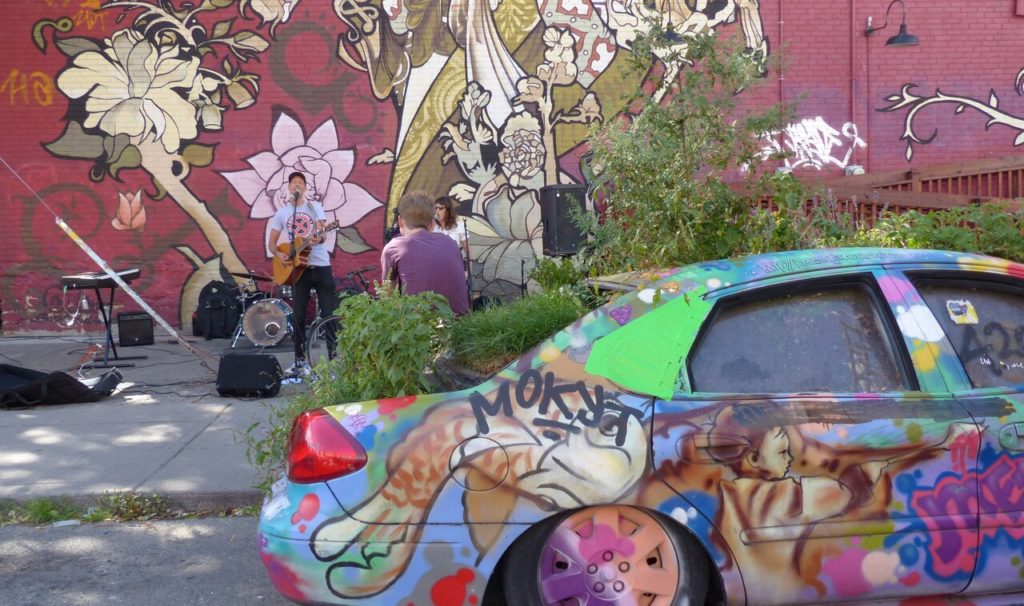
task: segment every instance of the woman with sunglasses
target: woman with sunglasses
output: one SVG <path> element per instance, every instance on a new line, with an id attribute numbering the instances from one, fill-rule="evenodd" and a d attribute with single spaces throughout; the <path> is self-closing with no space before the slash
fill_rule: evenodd
<path id="1" fill-rule="evenodd" d="M 435 199 L 435 215 L 436 231 L 444 234 L 453 239 L 459 246 L 463 253 L 468 273 L 468 263 L 470 258 L 470 253 L 468 241 L 468 235 L 465 220 L 458 222 L 452 199 L 446 195 Z"/>

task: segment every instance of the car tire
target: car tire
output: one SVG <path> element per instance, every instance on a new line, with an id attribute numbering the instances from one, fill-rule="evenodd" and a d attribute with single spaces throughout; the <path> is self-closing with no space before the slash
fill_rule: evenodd
<path id="1" fill-rule="evenodd" d="M 629 506 L 605 505 L 558 514 L 531 527 L 511 547 L 501 571 L 505 600 L 509 606 L 572 606 L 589 603 L 616 604 L 636 604 L 640 606 L 676 606 L 704 604 L 708 589 L 709 572 L 707 556 L 702 547 L 692 536 L 661 514 Z"/>

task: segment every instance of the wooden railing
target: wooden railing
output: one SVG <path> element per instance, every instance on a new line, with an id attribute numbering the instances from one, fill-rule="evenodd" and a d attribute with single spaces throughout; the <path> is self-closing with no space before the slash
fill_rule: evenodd
<path id="1" fill-rule="evenodd" d="M 881 214 L 888 212 L 900 213 L 914 210 L 925 212 L 996 202 L 1006 203 L 1013 210 L 1024 208 L 1024 154 L 952 164 L 936 165 L 920 169 L 907 170 L 879 171 L 857 176 L 838 177 L 822 181 L 803 180 L 810 191 L 821 191 L 819 198 L 808 202 L 808 208 L 823 204 L 838 213 L 849 212 L 857 223 L 872 225 Z M 770 200 L 765 200 L 761 206 L 771 209 L 775 204 Z"/>
<path id="2" fill-rule="evenodd" d="M 878 171 L 863 175 L 831 179 L 825 183 L 852 187 L 923 193 L 961 195 L 976 198 L 1011 199 L 1024 197 L 1024 155 L 1018 154 L 1012 156 L 930 166 L 921 169 L 886 171 Z"/>

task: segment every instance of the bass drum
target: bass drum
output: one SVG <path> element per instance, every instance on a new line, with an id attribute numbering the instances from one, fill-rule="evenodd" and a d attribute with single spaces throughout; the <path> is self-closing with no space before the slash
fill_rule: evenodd
<path id="1" fill-rule="evenodd" d="M 243 316 L 243 333 L 254 345 L 267 347 L 276 345 L 292 332 L 292 308 L 286 303 L 279 299 L 265 299 L 255 303 L 246 310 Z"/>

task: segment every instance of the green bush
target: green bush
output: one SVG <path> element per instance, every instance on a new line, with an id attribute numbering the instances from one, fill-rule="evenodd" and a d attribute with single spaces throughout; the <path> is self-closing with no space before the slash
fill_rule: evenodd
<path id="1" fill-rule="evenodd" d="M 765 167 L 765 161 L 776 156 L 764 152 L 766 134 L 781 131 L 793 116 L 793 107 L 756 105 L 745 110 L 738 105 L 741 94 L 764 83 L 758 62 L 743 52 L 737 40 L 706 34 L 686 38 L 686 56 L 678 53 L 678 39 L 656 22 L 647 24 L 651 33 L 640 35 L 633 45 L 632 62 L 643 73 L 661 73 L 649 71 L 655 52 L 670 69 L 681 69 L 681 78 L 670 80 L 664 100 L 639 89 L 628 108 L 640 112 L 609 121 L 592 131 L 588 140 L 592 151 L 593 189 L 605 208 L 602 218 L 584 219 L 594 253 L 587 260 L 598 274 L 681 265 L 704 260 L 733 256 L 793 239 L 793 228 L 787 223 L 790 210 L 778 215 L 775 221 L 759 221 L 753 205 L 776 186 L 773 171 Z M 796 197 L 804 196 L 799 181 L 786 183 Z"/>
<path id="2" fill-rule="evenodd" d="M 1010 209 L 1006 204 L 990 203 L 984 205 L 950 209 L 925 213 L 912 211 L 901 214 L 889 213 L 880 218 L 874 227 L 860 231 L 856 236 L 856 243 L 865 245 L 910 248 L 923 248 L 974 252 L 1024 262 L 1024 211 Z"/>
<path id="3" fill-rule="evenodd" d="M 584 280 L 585 275 L 573 257 L 563 257 L 559 259 L 545 258 L 538 261 L 534 269 L 530 271 L 529 278 L 535 281 L 542 291 L 557 291 L 566 286 L 575 286 Z"/>
<path id="4" fill-rule="evenodd" d="M 284 470 L 288 438 L 293 420 L 304 411 L 331 405 L 427 392 L 431 387 L 425 371 L 438 351 L 445 347 L 446 326 L 450 324 L 451 312 L 443 296 L 430 292 L 407 296 L 387 287 L 378 287 L 379 300 L 363 294 L 344 299 L 336 312 L 342 320 L 337 336 L 337 358 L 323 362 L 314 369 L 315 380 L 310 390 L 293 396 L 282 405 L 270 405 L 268 420 L 249 425 L 241 438 L 247 445 L 247 458 L 257 471 L 257 487 L 267 491 Z"/>
<path id="5" fill-rule="evenodd" d="M 570 297 L 574 297 L 587 309 L 594 309 L 607 302 L 608 293 L 586 285 L 585 280 L 587 276 L 583 271 L 587 261 L 583 260 L 584 255 L 573 257 L 565 257 L 558 259 L 545 258 L 539 261 L 535 267 L 528 276 L 536 282 L 542 292 L 558 292 Z"/>
<path id="6" fill-rule="evenodd" d="M 785 157 L 785 153 L 765 154 L 766 138 L 781 131 L 794 116 L 794 105 L 748 105 L 746 111 L 737 102 L 749 89 L 765 82 L 758 72 L 761 66 L 734 41 L 705 34 L 686 39 L 685 48 L 667 25 L 651 21 L 631 47 L 630 63 L 643 74 L 658 76 L 662 71 L 651 67 L 657 55 L 669 73 L 679 69 L 680 77 L 669 82 L 646 82 L 629 99 L 622 115 L 593 128 L 588 141 L 593 155 L 584 168 L 595 198 L 606 207 L 601 216 L 582 217 L 580 221 L 591 237 L 581 273 L 603 275 L 635 270 L 669 267 L 739 255 L 824 247 L 867 246 L 940 249 L 980 253 L 1024 261 L 1024 213 L 996 203 L 931 212 L 887 213 L 872 228 L 858 223 L 857 215 L 842 209 L 831 197 L 821 196 L 807 209 L 812 192 L 792 175 L 773 175 L 765 161 Z M 570 267 L 553 263 L 539 266 L 534 279 L 542 283 L 569 279 Z M 768 195 L 775 201 L 775 211 L 761 210 L 758 204 Z"/>
<path id="7" fill-rule="evenodd" d="M 587 307 L 574 296 L 558 291 L 533 294 L 504 305 L 491 307 L 464 316 L 455 322 L 451 332 L 450 343 L 452 358 L 455 363 L 484 374 L 495 372 L 554 333 L 577 319 L 587 311 Z"/>
<path id="8" fill-rule="evenodd" d="M 429 389 L 430 385 L 423 371 L 443 345 L 446 334 L 445 327 L 451 323 L 452 314 L 444 297 L 430 291 L 411 296 L 401 295 L 396 289 L 380 288 L 378 300 L 364 294 L 347 298 L 341 304 L 337 313 L 342 319 L 343 328 L 338 335 L 338 360 L 341 371 L 336 381 L 342 383 L 354 401 L 421 393 Z"/>

